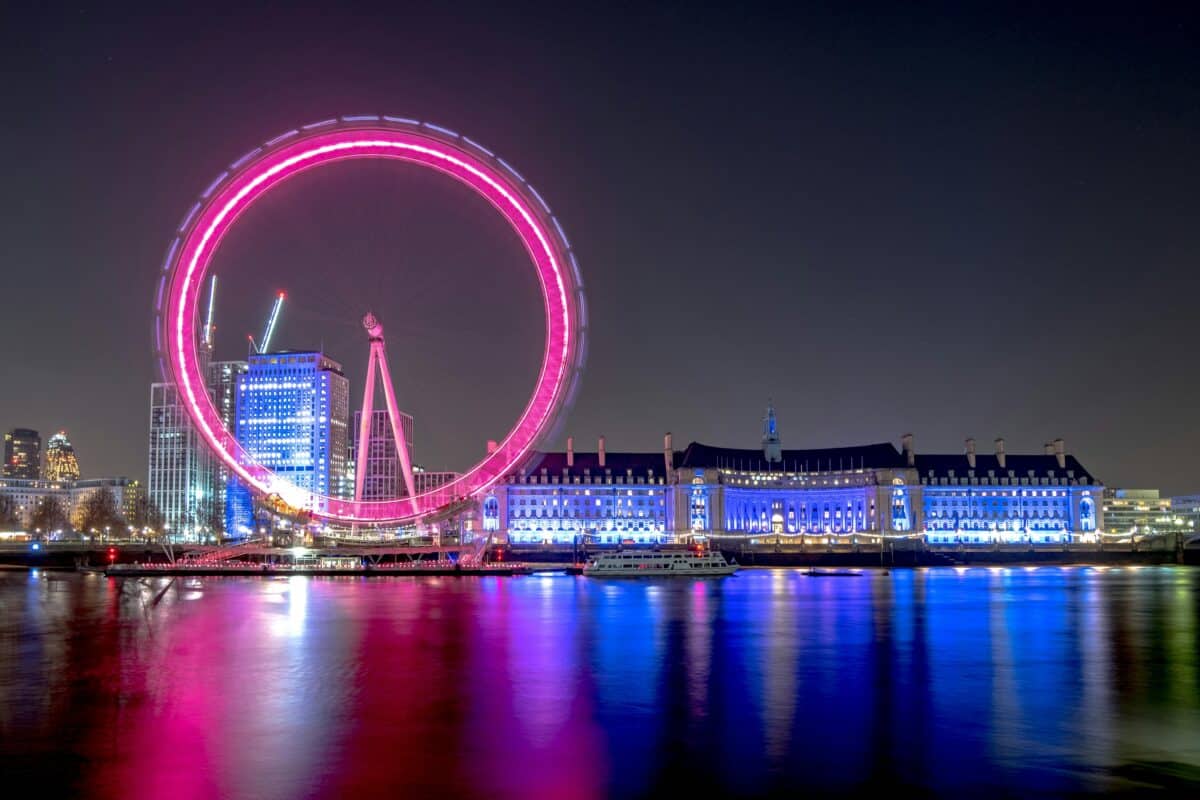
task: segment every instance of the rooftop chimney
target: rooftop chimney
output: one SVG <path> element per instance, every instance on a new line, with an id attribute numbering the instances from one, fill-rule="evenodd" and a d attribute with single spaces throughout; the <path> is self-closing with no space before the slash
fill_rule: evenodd
<path id="1" fill-rule="evenodd" d="M 487 454 L 490 455 L 496 452 L 498 448 L 498 444 L 496 440 L 492 440 L 488 439 L 487 442 Z"/>
<path id="2" fill-rule="evenodd" d="M 1044 455 L 1054 455 L 1054 445 L 1050 442 L 1044 442 Z"/>
<path id="3" fill-rule="evenodd" d="M 568 467 L 574 467 L 574 454 L 573 437 L 567 437 L 567 444 L 566 461 Z"/>
<path id="4" fill-rule="evenodd" d="M 598 449 L 598 465 L 602 468 L 606 466 L 606 438 L 602 434 L 599 438 Z"/>
<path id="5" fill-rule="evenodd" d="M 906 457 L 907 466 L 911 467 L 915 466 L 915 454 L 913 448 L 913 435 L 910 433 L 904 433 L 901 437 L 902 448 Z"/>
<path id="6" fill-rule="evenodd" d="M 1054 454 L 1060 469 L 1065 469 L 1066 464 L 1065 445 L 1063 438 L 1057 438 L 1053 440 Z"/>
<path id="7" fill-rule="evenodd" d="M 966 454 L 969 467 L 973 470 L 976 466 L 976 441 L 972 438 L 968 438 L 965 440 L 966 450 Z"/>
<path id="8" fill-rule="evenodd" d="M 667 432 L 664 437 L 663 449 L 665 473 L 667 481 L 671 481 L 673 466 L 673 440 L 671 432 Z"/>
<path id="9" fill-rule="evenodd" d="M 998 464 L 1001 469 L 1006 469 L 1006 461 L 1005 444 L 1004 439 L 999 437 L 994 440 L 995 448 L 995 453 Z"/>

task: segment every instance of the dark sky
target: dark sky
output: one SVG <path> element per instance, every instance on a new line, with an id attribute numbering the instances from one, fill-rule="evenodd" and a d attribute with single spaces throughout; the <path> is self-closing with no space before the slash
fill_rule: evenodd
<path id="1" fill-rule="evenodd" d="M 604 432 L 612 449 L 659 449 L 662 433 L 728 446 L 756 446 L 765 400 L 774 397 L 786 447 L 891 441 L 912 430 L 918 450 L 958 452 L 966 435 L 1033 452 L 1056 435 L 1108 484 L 1200 492 L 1195 309 L 1200 249 L 1200 54 L 1197 19 L 1174 16 L 1173 4 L 1083 5 L 1021 10 L 972 4 L 883 4 L 879 8 L 750 6 L 704 11 L 696 3 L 511 6 L 457 4 L 387 4 L 376 10 L 269 10 L 195 3 L 186 11 L 6 5 L 0 20 L 3 79 L 0 360 L 0 427 L 67 428 L 87 475 L 145 475 L 153 283 L 171 231 L 202 189 L 233 159 L 281 131 L 339 114 L 384 113 L 435 121 L 485 143 L 519 168 L 557 211 L 581 259 L 592 315 L 591 351 L 582 390 L 567 425 L 582 448 Z M 408 167 L 362 162 L 310 173 L 281 187 L 243 218 L 217 255 L 219 358 L 243 355 L 245 332 L 259 329 L 275 288 L 290 291 L 277 346 L 325 346 L 359 386 L 367 352 L 355 320 L 369 306 L 384 317 L 402 405 L 416 413 L 418 461 L 462 467 L 509 423 L 530 389 L 542 323 L 532 278 L 516 241 L 483 203 L 449 180 Z"/>

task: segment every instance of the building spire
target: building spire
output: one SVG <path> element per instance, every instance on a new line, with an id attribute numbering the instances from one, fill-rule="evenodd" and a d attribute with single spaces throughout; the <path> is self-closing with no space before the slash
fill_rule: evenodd
<path id="1" fill-rule="evenodd" d="M 762 447 L 764 457 L 767 462 L 782 462 L 782 452 L 780 436 L 778 432 L 776 416 L 773 401 L 769 398 L 766 416 L 763 421 Z"/>

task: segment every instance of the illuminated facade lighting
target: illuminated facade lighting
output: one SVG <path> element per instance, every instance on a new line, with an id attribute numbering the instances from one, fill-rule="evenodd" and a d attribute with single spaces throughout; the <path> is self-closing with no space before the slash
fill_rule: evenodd
<path id="1" fill-rule="evenodd" d="M 250 459 L 284 478 L 311 498 L 344 496 L 343 477 L 346 471 L 349 397 L 349 385 L 340 365 L 320 352 L 283 352 L 251 355 L 246 373 L 238 377 L 235 428 L 238 441 Z M 299 507 L 309 511 L 324 510 L 316 504 Z"/>
<path id="2" fill-rule="evenodd" d="M 890 443 L 812 450 L 782 450 L 772 408 L 768 410 L 761 450 L 719 448 L 692 442 L 683 452 L 670 449 L 645 453 L 543 453 L 488 494 L 482 504 L 485 529 L 506 533 L 512 543 L 660 543 L 692 536 L 797 537 L 801 541 L 877 541 L 882 537 L 920 537 L 933 544 L 1063 543 L 1092 540 L 1102 527 L 1101 510 L 1104 487 L 1073 458 L 1062 451 L 1031 455 L 997 454 L 924 455 L 915 453 L 907 436 L 902 451 Z"/>
<path id="3" fill-rule="evenodd" d="M 76 480 L 81 476 L 77 458 L 73 447 L 66 436 L 65 431 L 60 431 L 49 438 L 46 449 L 46 478 L 53 481 Z"/>

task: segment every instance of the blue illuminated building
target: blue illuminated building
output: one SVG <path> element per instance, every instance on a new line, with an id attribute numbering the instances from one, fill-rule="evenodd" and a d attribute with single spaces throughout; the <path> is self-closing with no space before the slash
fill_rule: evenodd
<path id="1" fill-rule="evenodd" d="M 592 453 L 574 453 L 573 448 L 564 453 L 543 453 L 536 458 L 527 471 L 494 490 L 483 502 L 484 529 L 505 530 L 511 543 L 558 543 L 587 542 L 618 544 L 623 542 L 662 543 L 672 540 L 672 523 L 667 469 L 662 454 L 606 453 L 602 450 Z"/>
<path id="2" fill-rule="evenodd" d="M 603 437 L 596 452 L 576 452 L 570 439 L 566 452 L 540 453 L 520 472 L 510 476 L 482 499 L 483 529 L 505 534 L 513 544 L 586 542 L 601 545 L 669 543 L 690 537 L 800 537 L 801 541 L 840 543 L 878 542 L 881 537 L 918 537 L 932 543 L 991 544 L 1021 542 L 1040 544 L 1089 540 L 1098 534 L 1103 486 L 1056 439 L 1039 454 L 1008 454 L 998 438 L 994 454 L 977 455 L 974 440 L 967 440 L 963 454 L 916 454 L 911 435 L 902 436 L 900 449 L 890 442 L 836 448 L 783 450 L 773 408 L 767 408 L 761 449 L 720 448 L 693 442 L 682 450 L 674 450 L 668 433 L 659 452 L 606 452 Z"/>
<path id="3" fill-rule="evenodd" d="M 346 497 L 347 426 L 350 388 L 340 365 L 320 352 L 274 352 L 250 356 L 246 373 L 239 377 L 237 387 L 235 436 L 250 456 L 256 461 L 297 486 L 318 495 Z M 236 523 L 236 531 L 252 523 L 241 518 Z"/>

